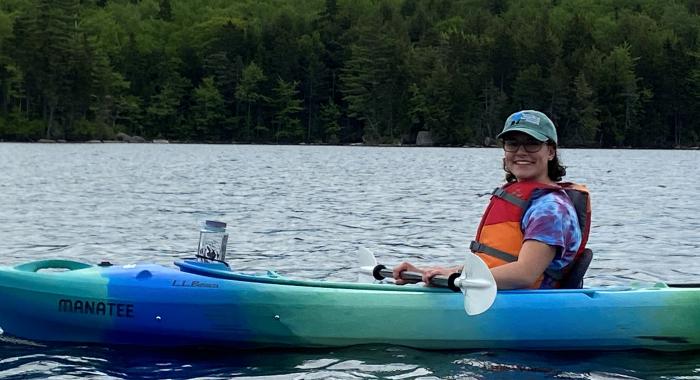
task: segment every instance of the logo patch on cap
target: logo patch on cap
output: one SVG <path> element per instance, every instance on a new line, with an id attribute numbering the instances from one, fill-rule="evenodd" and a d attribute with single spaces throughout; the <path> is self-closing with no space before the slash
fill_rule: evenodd
<path id="1" fill-rule="evenodd" d="M 535 115 L 525 113 L 527 114 L 522 114 L 522 118 L 523 120 L 532 124 L 537 125 L 539 126 L 541 119 L 541 118 Z"/>

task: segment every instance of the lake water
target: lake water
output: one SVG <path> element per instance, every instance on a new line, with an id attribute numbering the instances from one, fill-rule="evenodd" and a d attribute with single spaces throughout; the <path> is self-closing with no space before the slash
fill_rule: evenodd
<path id="1" fill-rule="evenodd" d="M 391 265 L 403 260 L 427 264 L 457 264 L 467 249 L 490 193 L 503 179 L 499 149 L 395 148 L 300 146 L 75 144 L 40 145 L 0 143 L 0 265 L 12 265 L 32 260 L 59 257 L 92 262 L 106 260 L 121 264 L 150 261 L 170 266 L 173 260 L 192 257 L 197 245 L 199 224 L 207 218 L 229 223 L 228 259 L 232 267 L 246 271 L 274 270 L 293 278 L 353 280 L 357 277 L 355 253 L 359 245 L 371 248 L 383 263 Z M 489 351 L 435 352 L 385 346 L 322 350 L 243 352 L 223 349 L 172 351 L 80 346 L 34 346 L 5 339 L 0 342 L 0 378 L 191 378 L 272 377 L 277 379 L 316 378 L 527 378 L 600 379 L 655 378 L 700 379 L 700 353 L 663 354 L 646 352 L 604 353 L 564 353 Z M 596 254 L 586 278 L 586 285 L 610 285 L 634 282 L 700 282 L 700 151 L 626 150 L 561 150 L 561 157 L 568 170 L 567 180 L 587 184 L 592 193 L 594 213 L 589 246 Z"/>

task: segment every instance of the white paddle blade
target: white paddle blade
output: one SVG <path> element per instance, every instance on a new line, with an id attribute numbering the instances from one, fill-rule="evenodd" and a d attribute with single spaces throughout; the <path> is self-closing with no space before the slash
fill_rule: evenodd
<path id="1" fill-rule="evenodd" d="M 358 252 L 359 266 L 360 270 L 358 274 L 358 282 L 363 283 L 371 283 L 375 282 L 375 278 L 374 278 L 372 273 L 377 264 L 377 261 L 373 253 L 368 249 L 364 247 L 359 247 Z"/>
<path id="2" fill-rule="evenodd" d="M 495 299 L 497 292 L 497 285 L 489 268 L 479 257 L 470 252 L 467 255 L 463 271 L 458 280 L 460 282 L 459 286 L 464 294 L 464 307 L 467 314 L 471 316 L 480 314 L 488 310 L 492 305 Z"/>

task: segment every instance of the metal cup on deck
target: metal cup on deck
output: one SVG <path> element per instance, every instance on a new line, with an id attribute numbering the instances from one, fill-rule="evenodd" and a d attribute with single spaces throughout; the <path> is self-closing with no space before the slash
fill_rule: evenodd
<path id="1" fill-rule="evenodd" d="M 228 237 L 228 233 L 226 231 L 226 223 L 212 220 L 207 220 L 200 231 L 200 235 L 198 248 L 196 256 L 198 261 L 203 262 L 209 262 L 214 261 L 221 262 L 225 262 L 226 249 Z"/>

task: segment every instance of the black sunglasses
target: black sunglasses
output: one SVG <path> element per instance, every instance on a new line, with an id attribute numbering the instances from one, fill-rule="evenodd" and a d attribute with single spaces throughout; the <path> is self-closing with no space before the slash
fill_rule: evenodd
<path id="1" fill-rule="evenodd" d="M 527 153 L 535 153 L 541 150 L 543 145 L 548 143 L 535 140 L 527 140 L 523 141 L 513 140 L 503 140 L 503 148 L 506 152 L 513 153 L 517 152 L 521 145 Z"/>

